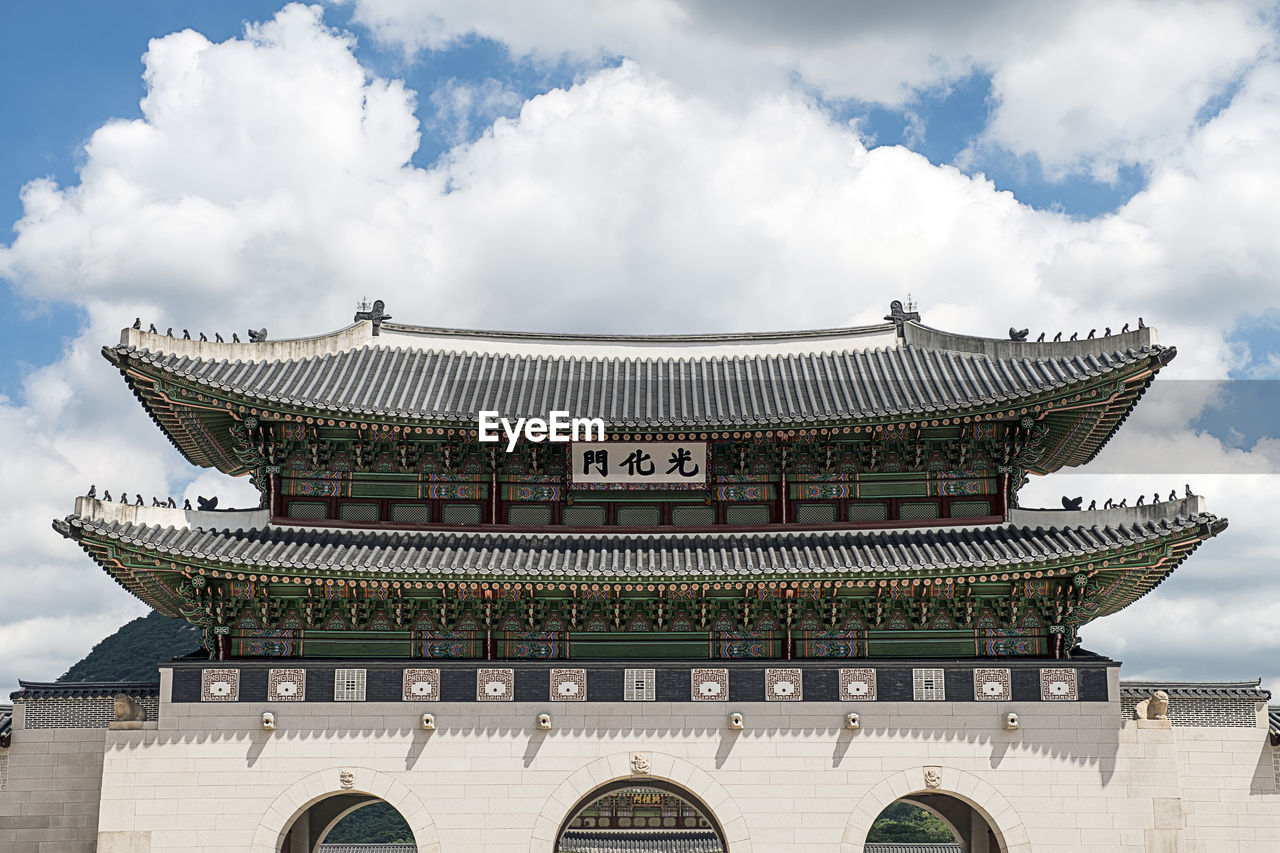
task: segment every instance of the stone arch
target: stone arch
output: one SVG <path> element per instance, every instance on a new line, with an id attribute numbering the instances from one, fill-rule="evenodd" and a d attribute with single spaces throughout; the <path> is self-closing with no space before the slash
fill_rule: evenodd
<path id="1" fill-rule="evenodd" d="M 387 802 L 399 811 L 413 832 L 419 853 L 440 853 L 439 837 L 433 820 L 422 801 L 412 790 L 389 775 L 364 767 L 335 767 L 303 777 L 280 793 L 261 817 L 253 838 L 251 853 L 278 853 L 285 834 L 300 815 L 314 804 L 331 796 L 349 794 L 365 794 Z M 351 772 L 351 786 L 344 787 L 340 773 Z"/>
<path id="2" fill-rule="evenodd" d="M 638 751 L 617 753 L 594 760 L 573 773 L 558 786 L 546 800 L 535 821 L 529 853 L 554 853 L 557 834 L 569 811 L 592 792 L 618 781 L 632 781 L 638 784 L 658 780 L 688 791 L 711 811 L 723 832 L 727 853 L 753 853 L 745 818 L 724 787 L 705 771 L 688 761 L 666 753 Z M 640 774 L 632 771 L 630 758 L 639 752 L 649 759 L 650 767 L 647 773 Z"/>
<path id="3" fill-rule="evenodd" d="M 873 823 L 884 809 L 900 799 L 910 799 L 913 794 L 941 794 L 956 798 L 974 808 L 993 829 L 1004 853 L 1032 853 L 1026 828 L 1007 799 L 993 786 L 976 775 L 966 771 L 944 766 L 940 768 L 941 781 L 937 787 L 926 787 L 923 768 L 917 767 L 888 776 L 872 787 L 856 804 L 846 824 L 841 846 L 841 853 L 863 853 L 865 839 Z"/>

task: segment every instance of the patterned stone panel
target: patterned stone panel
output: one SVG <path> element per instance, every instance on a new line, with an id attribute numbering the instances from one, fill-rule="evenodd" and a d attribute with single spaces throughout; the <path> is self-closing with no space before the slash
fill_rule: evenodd
<path id="1" fill-rule="evenodd" d="M 75 698 L 59 699 L 44 699 L 26 702 L 25 729 L 97 728 L 106 728 L 114 718 L 113 700 L 109 697 L 88 699 Z M 159 697 L 142 697 L 141 703 L 146 712 L 146 720 L 153 721 L 159 718 Z"/>
<path id="2" fill-rule="evenodd" d="M 801 701 L 803 697 L 802 688 L 802 671 L 797 668 L 788 668 L 784 669 L 765 669 L 765 700 L 770 701 Z"/>
<path id="3" fill-rule="evenodd" d="M 979 668 L 974 670 L 974 699 L 980 701 L 1010 701 L 1012 697 L 1012 688 L 1010 670 L 999 668 Z"/>
<path id="4" fill-rule="evenodd" d="M 477 701 L 514 701 L 514 669 L 496 669 L 482 668 L 477 671 Z"/>
<path id="5" fill-rule="evenodd" d="M 872 668 L 849 668 L 840 670 L 839 685 L 839 696 L 841 700 L 854 700 L 875 701 L 877 697 L 877 686 L 876 671 Z"/>
<path id="6" fill-rule="evenodd" d="M 438 701 L 440 694 L 440 671 L 436 669 L 426 669 L 411 668 L 403 670 L 402 693 L 403 701 Z"/>
<path id="7" fill-rule="evenodd" d="M 691 673 L 691 697 L 693 701 L 728 701 L 728 686 L 729 678 L 727 669 L 708 669 L 694 668 Z"/>
<path id="8" fill-rule="evenodd" d="M 586 669 L 551 669 L 550 674 L 550 699 L 554 701 L 585 701 L 587 684 Z"/>
<path id="9" fill-rule="evenodd" d="M 304 669 L 298 668 L 274 669 L 269 671 L 267 697 L 268 701 L 278 701 L 283 702 L 296 701 L 300 702 L 305 700 L 305 687 L 306 673 Z"/>
<path id="10" fill-rule="evenodd" d="M 239 669 L 204 669 L 201 673 L 201 702 L 236 702 L 239 698 Z"/>
<path id="11" fill-rule="evenodd" d="M 655 701 L 657 696 L 655 670 L 650 668 L 627 668 L 624 674 L 624 701 Z"/>
<path id="12" fill-rule="evenodd" d="M 1041 668 L 1040 673 L 1041 699 L 1045 701 L 1077 701 L 1079 697 L 1076 672 L 1075 668 Z"/>

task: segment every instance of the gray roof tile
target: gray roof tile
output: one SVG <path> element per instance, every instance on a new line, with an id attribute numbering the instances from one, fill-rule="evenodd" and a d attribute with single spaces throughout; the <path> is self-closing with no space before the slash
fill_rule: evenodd
<path id="1" fill-rule="evenodd" d="M 1203 524 L 1221 523 L 1215 516 L 1203 513 L 1173 519 L 1101 526 L 1058 527 L 1005 525 L 889 530 L 852 530 L 709 534 L 545 533 L 534 536 L 505 533 L 386 530 L 268 525 L 243 529 L 174 528 L 71 516 L 55 525 L 66 535 L 76 535 L 71 528 L 81 528 L 88 534 L 183 557 L 239 565 L 266 565 L 299 571 L 366 572 L 409 572 L 429 577 L 530 578 L 744 578 L 789 575 L 819 578 L 862 572 L 973 571 L 1014 564 L 1033 565 L 1059 559 L 1063 555 L 1062 536 L 1072 537 L 1072 554 L 1095 552 L 1155 539 Z"/>
<path id="2" fill-rule="evenodd" d="M 1153 691 L 1162 690 L 1167 692 L 1171 699 L 1193 699 L 1206 698 L 1229 699 L 1251 699 L 1257 701 L 1265 701 L 1270 698 L 1270 692 L 1260 687 L 1260 680 L 1244 682 L 1170 682 L 1148 681 L 1121 681 L 1121 696 L 1133 698 L 1147 698 Z"/>
<path id="3" fill-rule="evenodd" d="M 471 420 L 482 409 L 498 410 L 508 417 L 545 417 L 550 410 L 563 410 L 580 417 L 601 417 L 611 426 L 666 427 L 728 424 L 791 424 L 936 412 L 986 406 L 1061 388 L 1132 364 L 1163 351 L 1157 344 L 1080 356 L 1050 352 L 1000 358 L 979 352 L 945 351 L 907 345 L 890 348 L 836 352 L 660 359 L 562 357 L 480 353 L 368 346 L 292 360 L 241 361 L 207 359 L 122 346 L 115 352 L 211 388 L 283 404 L 331 411 L 452 421 Z"/>

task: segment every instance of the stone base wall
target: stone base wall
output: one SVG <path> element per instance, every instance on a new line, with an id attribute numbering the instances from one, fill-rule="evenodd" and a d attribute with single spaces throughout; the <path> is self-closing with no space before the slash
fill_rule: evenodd
<path id="1" fill-rule="evenodd" d="M 997 829 L 1009 853 L 1076 853 L 1081 850 L 1127 853 L 1246 853 L 1280 849 L 1280 796 L 1266 727 L 1200 728 L 1122 720 L 1114 679 L 1111 702 L 595 702 L 162 702 L 158 728 L 135 730 L 15 729 L 6 791 L 0 793 L 0 853 L 94 850 L 139 852 L 273 851 L 290 822 L 310 805 L 330 795 L 355 792 L 379 796 L 397 807 L 415 831 L 421 853 L 551 853 L 556 833 L 575 805 L 601 785 L 624 778 L 666 780 L 688 791 L 709 808 L 727 836 L 731 853 L 860 853 L 866 831 L 882 809 L 903 795 L 942 793 L 971 805 Z M 861 730 L 845 729 L 845 714 L 860 713 Z M 261 715 L 273 711 L 277 729 L 263 730 Z M 728 728 L 730 712 L 744 715 L 742 730 Z M 537 730 L 540 713 L 552 716 L 551 731 Z M 436 730 L 422 729 L 421 714 L 434 714 Z M 1019 715 L 1017 731 L 1003 727 L 1009 711 Z"/>
<path id="2" fill-rule="evenodd" d="M 0 758 L 7 766 L 4 783 L 0 790 L 0 853 L 94 853 L 96 841 L 106 736 L 106 729 L 72 728 L 22 730 L 23 707 L 15 706 L 14 729 L 10 748 L 0 750 Z"/>

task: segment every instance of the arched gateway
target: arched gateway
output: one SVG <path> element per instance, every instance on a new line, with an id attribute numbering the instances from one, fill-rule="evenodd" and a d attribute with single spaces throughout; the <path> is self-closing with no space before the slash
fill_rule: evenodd
<path id="1" fill-rule="evenodd" d="M 600 787 L 586 795 L 570 810 L 557 835 L 554 853 L 613 853 L 618 850 L 633 853 L 726 853 L 724 834 L 713 813 L 690 792 L 673 784 L 659 780 L 620 780 Z"/>

